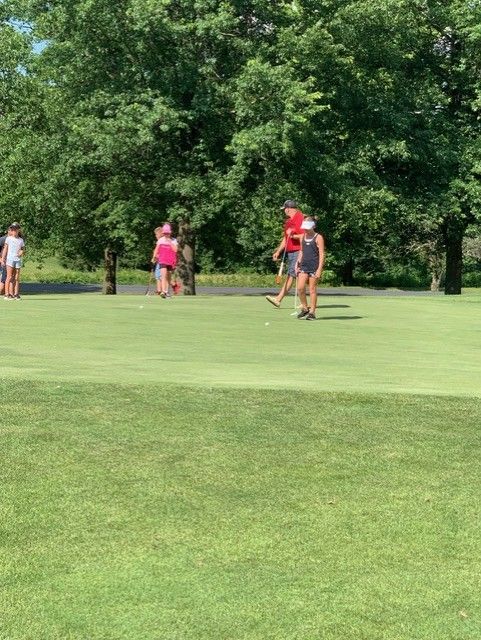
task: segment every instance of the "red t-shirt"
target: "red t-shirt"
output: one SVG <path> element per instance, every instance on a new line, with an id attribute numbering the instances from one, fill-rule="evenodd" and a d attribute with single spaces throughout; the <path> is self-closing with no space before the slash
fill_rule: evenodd
<path id="1" fill-rule="evenodd" d="M 301 229 L 302 222 L 304 221 L 304 216 L 299 209 L 292 218 L 288 218 L 284 223 L 284 233 L 287 238 L 287 230 L 292 228 L 292 234 L 296 235 L 303 234 L 303 232 Z M 299 251 L 301 247 L 301 241 L 298 239 L 291 239 L 290 236 L 287 240 L 287 244 L 286 251 L 289 252 Z"/>

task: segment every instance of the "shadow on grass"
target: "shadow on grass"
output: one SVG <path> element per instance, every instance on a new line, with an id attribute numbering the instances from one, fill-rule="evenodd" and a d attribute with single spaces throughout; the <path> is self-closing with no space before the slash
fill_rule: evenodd
<path id="1" fill-rule="evenodd" d="M 60 301 L 65 299 L 65 294 L 63 298 L 61 297 L 55 297 L 49 296 L 49 298 L 41 298 L 37 297 L 41 294 L 32 294 L 28 293 L 25 297 L 22 293 L 22 298 L 24 299 L 28 299 L 35 300 L 35 302 L 43 302 Z"/>
<path id="2" fill-rule="evenodd" d="M 335 304 L 331 305 L 317 305 L 316 308 L 319 309 L 333 309 L 350 308 L 350 305 L 344 305 L 342 304 L 338 305 Z"/>
<path id="3" fill-rule="evenodd" d="M 320 317 L 315 319 L 319 321 L 334 320 L 343 320 L 341 321 L 348 320 L 359 320 L 364 318 L 361 316 L 324 316 L 326 317 Z"/>

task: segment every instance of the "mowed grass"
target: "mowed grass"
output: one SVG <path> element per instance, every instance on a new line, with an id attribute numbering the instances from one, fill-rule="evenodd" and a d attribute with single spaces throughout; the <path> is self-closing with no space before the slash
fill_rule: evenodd
<path id="1" fill-rule="evenodd" d="M 4 333 L 2 367 L 5 375 L 41 379 L 124 383 L 201 385 L 323 391 L 397 392 L 481 396 L 481 296 L 467 296 L 463 298 L 386 298 L 324 297 L 320 300 L 317 322 L 299 321 L 292 315 L 292 298 L 285 302 L 285 309 L 275 310 L 263 298 L 179 297 L 169 300 L 140 296 L 61 295 L 27 297 L 21 301 L 3 301 L 2 318 Z"/>
<path id="2" fill-rule="evenodd" d="M 1 428 L 0 638 L 7 640 L 206 639 L 439 640 L 481 638 L 481 538 L 479 534 L 481 470 L 480 298 L 448 299 L 323 299 L 318 322 L 298 322 L 287 309 L 276 312 L 260 299 L 212 298 L 161 300 L 138 297 L 31 297 L 19 302 L 5 302 L 2 317 L 4 337 Z"/>

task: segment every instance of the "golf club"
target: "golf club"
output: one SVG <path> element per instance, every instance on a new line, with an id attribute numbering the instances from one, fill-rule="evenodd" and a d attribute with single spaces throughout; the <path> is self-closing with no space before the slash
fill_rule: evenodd
<path id="1" fill-rule="evenodd" d="M 277 285 L 280 285 L 282 281 L 282 278 L 285 265 L 286 250 L 287 246 L 287 241 L 284 248 L 284 249 L 280 267 L 277 275 L 275 281 Z"/>
<path id="2" fill-rule="evenodd" d="M 154 271 L 155 267 L 152 267 L 152 268 L 150 271 L 148 283 L 145 294 L 146 296 L 150 296 L 151 294 L 151 287 L 154 275 Z"/>
<path id="3" fill-rule="evenodd" d="M 296 316 L 298 312 L 298 277 L 296 273 L 295 282 L 295 289 L 294 308 L 294 312 L 289 315 L 293 316 Z"/>

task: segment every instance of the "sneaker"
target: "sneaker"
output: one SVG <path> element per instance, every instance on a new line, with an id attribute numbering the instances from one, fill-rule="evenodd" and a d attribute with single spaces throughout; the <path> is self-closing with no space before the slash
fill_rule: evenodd
<path id="1" fill-rule="evenodd" d="M 14 299 L 19 300 L 21 300 L 21 296 L 20 295 L 16 295 L 15 297 L 14 295 Z"/>
<path id="2" fill-rule="evenodd" d="M 164 299 L 166 298 L 166 294 L 163 292 L 161 292 L 160 295 L 160 297 Z"/>
<path id="3" fill-rule="evenodd" d="M 316 320 L 316 318 L 315 314 L 314 314 L 310 312 L 309 311 L 306 317 L 306 320 Z"/>
<path id="4" fill-rule="evenodd" d="M 307 310 L 301 309 L 301 310 L 297 315 L 297 319 L 302 319 L 309 315 L 309 310 Z"/>
<path id="5" fill-rule="evenodd" d="M 280 303 L 275 299 L 275 297 L 268 295 L 267 297 L 266 295 L 266 300 L 278 309 L 280 307 Z"/>

